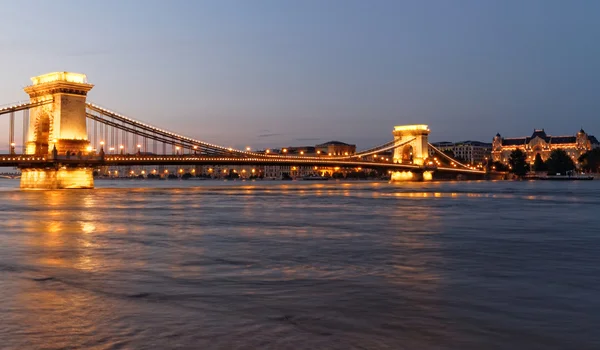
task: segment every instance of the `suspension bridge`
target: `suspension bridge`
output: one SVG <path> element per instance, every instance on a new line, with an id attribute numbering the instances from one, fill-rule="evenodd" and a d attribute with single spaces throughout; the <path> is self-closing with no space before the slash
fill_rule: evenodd
<path id="1" fill-rule="evenodd" d="M 485 171 L 478 170 L 449 157 L 428 142 L 429 129 L 427 125 L 396 126 L 393 131 L 393 139 L 385 144 L 351 154 L 290 155 L 234 149 L 191 138 L 129 117 L 87 101 L 87 94 L 93 87 L 82 73 L 56 72 L 32 78 L 33 84 L 24 89 L 30 100 L 0 107 L 0 115 L 9 115 L 9 153 L 0 155 L 0 166 L 20 168 L 22 174 L 21 188 L 93 188 L 93 169 L 114 166 L 219 165 L 292 166 L 308 166 L 373 169 L 392 171 L 392 179 L 430 179 L 433 172 L 482 176 Z M 21 142 L 17 145 L 15 133 L 19 113 L 21 115 L 22 133 Z M 378 157 L 382 152 L 393 152 L 393 159 Z"/>

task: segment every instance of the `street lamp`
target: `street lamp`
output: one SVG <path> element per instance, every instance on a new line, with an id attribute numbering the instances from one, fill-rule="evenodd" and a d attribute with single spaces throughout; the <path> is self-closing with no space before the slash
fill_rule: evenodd
<path id="1" fill-rule="evenodd" d="M 119 146 L 120 150 L 120 153 L 123 154 L 124 150 L 124 146 L 122 145 Z"/>
<path id="2" fill-rule="evenodd" d="M 109 150 L 111 154 L 114 152 L 115 148 L 114 147 L 110 147 Z"/>
<path id="3" fill-rule="evenodd" d="M 14 142 L 10 144 L 11 148 L 11 154 L 14 155 L 15 153 L 15 148 L 16 144 Z"/>
<path id="4" fill-rule="evenodd" d="M 246 147 L 246 151 L 251 151 L 251 147 Z"/>
<path id="5" fill-rule="evenodd" d="M 179 146 L 176 146 L 176 153 L 178 156 L 180 148 Z"/>

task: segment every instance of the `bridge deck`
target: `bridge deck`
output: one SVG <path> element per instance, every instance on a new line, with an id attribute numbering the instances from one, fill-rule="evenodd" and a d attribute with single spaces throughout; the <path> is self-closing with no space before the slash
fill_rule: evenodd
<path id="1" fill-rule="evenodd" d="M 279 166 L 315 166 L 355 168 L 359 167 L 369 169 L 385 169 L 395 171 L 439 171 L 457 173 L 485 174 L 484 171 L 442 167 L 422 167 L 417 165 L 381 162 L 372 162 L 357 160 L 313 159 L 291 158 L 256 158 L 250 157 L 246 158 L 234 157 L 186 155 L 171 156 L 110 155 L 104 157 L 94 156 L 72 157 L 68 158 L 62 157 L 55 159 L 37 156 L 19 155 L 0 155 L 0 166 L 5 167 L 34 168 L 53 168 L 59 166 L 99 167 L 104 166 L 130 166 L 193 165 L 246 165 Z"/>

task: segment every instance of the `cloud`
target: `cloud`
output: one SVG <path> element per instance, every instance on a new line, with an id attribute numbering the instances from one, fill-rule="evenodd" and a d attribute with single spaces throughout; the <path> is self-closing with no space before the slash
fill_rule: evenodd
<path id="1" fill-rule="evenodd" d="M 318 141 L 322 139 L 319 138 L 298 138 L 294 140 L 302 142 L 307 141 Z"/>
<path id="2" fill-rule="evenodd" d="M 279 136 L 283 134 L 277 133 L 267 133 L 265 134 L 261 134 L 256 137 L 262 138 L 266 138 L 270 137 Z"/>

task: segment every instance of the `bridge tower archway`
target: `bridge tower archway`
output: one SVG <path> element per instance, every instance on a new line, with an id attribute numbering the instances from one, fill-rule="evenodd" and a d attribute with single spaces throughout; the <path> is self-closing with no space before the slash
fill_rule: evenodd
<path id="1" fill-rule="evenodd" d="M 87 83 L 87 77 L 83 74 L 64 72 L 55 72 L 31 78 L 33 84 L 24 88 L 25 92 L 30 95 L 30 102 L 38 105 L 30 109 L 30 122 L 26 145 L 26 154 L 46 156 L 56 147 L 59 155 L 65 155 L 68 150 L 85 152 L 89 145 L 87 129 L 86 110 L 86 95 L 94 86 Z"/>
<path id="2" fill-rule="evenodd" d="M 417 165 L 424 165 L 425 159 L 429 157 L 429 147 L 428 136 L 430 132 L 428 125 L 424 125 L 409 125 L 395 126 L 393 131 L 394 141 L 398 144 L 406 143 L 405 145 L 395 148 L 393 157 L 394 163 L 411 163 Z"/>

